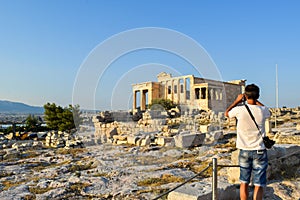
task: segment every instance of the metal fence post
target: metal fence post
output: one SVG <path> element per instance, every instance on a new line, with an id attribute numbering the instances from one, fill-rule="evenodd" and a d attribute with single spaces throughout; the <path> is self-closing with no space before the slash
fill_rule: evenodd
<path id="1" fill-rule="evenodd" d="M 212 167 L 212 200 L 216 200 L 218 199 L 217 190 L 217 160 L 218 159 L 214 158 L 212 160 L 213 169 Z"/>

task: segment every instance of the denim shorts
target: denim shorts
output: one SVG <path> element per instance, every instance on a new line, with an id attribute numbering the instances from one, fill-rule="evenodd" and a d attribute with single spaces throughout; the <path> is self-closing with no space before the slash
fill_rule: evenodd
<path id="1" fill-rule="evenodd" d="M 239 155 L 240 175 L 240 181 L 243 183 L 250 183 L 251 174 L 252 172 L 253 184 L 255 185 L 264 187 L 266 184 L 266 173 L 268 165 L 268 160 L 267 151 L 265 150 L 244 150 L 240 149 Z"/>

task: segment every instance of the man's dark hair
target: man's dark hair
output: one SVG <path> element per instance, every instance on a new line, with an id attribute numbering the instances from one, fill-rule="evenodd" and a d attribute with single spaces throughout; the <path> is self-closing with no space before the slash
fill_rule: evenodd
<path id="1" fill-rule="evenodd" d="M 247 85 L 245 88 L 245 95 L 246 95 L 248 99 L 253 99 L 255 100 L 259 98 L 259 94 L 260 90 L 258 86 L 254 84 L 249 84 L 251 85 Z"/>

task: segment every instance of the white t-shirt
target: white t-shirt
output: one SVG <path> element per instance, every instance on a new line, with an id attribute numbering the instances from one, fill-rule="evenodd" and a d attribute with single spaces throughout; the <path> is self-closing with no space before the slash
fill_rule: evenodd
<path id="1" fill-rule="evenodd" d="M 236 117 L 237 119 L 237 136 L 236 147 L 240 149 L 247 150 L 260 150 L 265 149 L 265 147 L 263 143 L 262 137 L 257 128 L 255 124 L 251 118 L 249 113 L 244 105 L 240 106 L 237 106 L 230 110 L 228 114 L 230 118 Z M 267 107 L 263 106 L 253 105 L 249 105 L 248 103 L 248 106 L 252 113 L 260 129 L 262 134 L 265 135 L 265 122 L 266 118 L 270 117 L 270 113 Z"/>

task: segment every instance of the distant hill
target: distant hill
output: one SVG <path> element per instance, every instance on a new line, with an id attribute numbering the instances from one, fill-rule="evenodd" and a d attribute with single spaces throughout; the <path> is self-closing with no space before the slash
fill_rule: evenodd
<path id="1" fill-rule="evenodd" d="M 28 105 L 23 103 L 7 101 L 5 100 L 0 100 L 0 113 L 14 113 L 31 114 L 40 114 L 44 113 L 44 109 L 43 107 L 33 106 Z"/>

